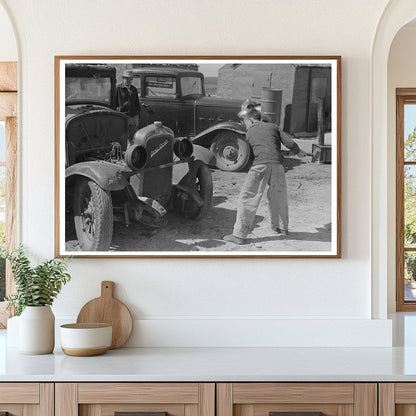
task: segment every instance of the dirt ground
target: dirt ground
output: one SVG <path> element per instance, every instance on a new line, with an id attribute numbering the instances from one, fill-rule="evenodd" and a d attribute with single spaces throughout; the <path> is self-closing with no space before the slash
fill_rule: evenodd
<path id="1" fill-rule="evenodd" d="M 115 224 L 112 246 L 111 250 L 144 252 L 153 251 L 215 252 L 246 251 L 263 253 L 267 252 L 331 251 L 331 165 L 312 163 L 310 157 L 300 159 L 294 156 L 285 159 L 290 219 L 290 236 L 281 236 L 271 230 L 266 195 L 264 195 L 256 217 L 255 227 L 251 235 L 249 244 L 240 246 L 222 241 L 222 236 L 233 232 L 238 196 L 247 172 L 225 172 L 214 169 L 212 173 L 214 186 L 213 205 L 207 217 L 198 221 L 187 220 L 173 213 L 168 213 L 168 226 L 155 232 L 150 231 L 140 224 L 134 223 L 127 228 L 121 223 Z M 77 240 L 67 241 L 66 248 L 69 252 L 79 250 Z"/>

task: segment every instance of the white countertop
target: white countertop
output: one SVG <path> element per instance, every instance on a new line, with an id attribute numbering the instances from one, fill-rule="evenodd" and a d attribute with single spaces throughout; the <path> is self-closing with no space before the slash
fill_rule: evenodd
<path id="1" fill-rule="evenodd" d="M 96 357 L 69 357 L 56 348 L 54 355 L 23 355 L 10 348 L 0 357 L 0 381 L 79 382 L 99 381 L 152 382 L 194 382 L 283 381 L 416 381 L 416 348 L 397 348 L 121 348 Z"/>
<path id="2" fill-rule="evenodd" d="M 0 330 L 0 382 L 34 381 L 39 382 L 222 382 L 301 382 L 328 381 L 375 382 L 416 381 L 416 327 L 416 314 L 407 315 L 395 314 L 394 321 L 395 347 L 389 348 L 120 348 L 95 357 L 72 357 L 65 355 L 57 344 L 53 355 L 24 355 L 19 353 L 17 349 L 6 345 L 6 330 Z"/>

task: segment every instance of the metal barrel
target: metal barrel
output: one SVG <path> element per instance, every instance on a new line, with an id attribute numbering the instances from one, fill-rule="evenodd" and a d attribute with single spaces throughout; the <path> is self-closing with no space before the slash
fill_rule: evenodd
<path id="1" fill-rule="evenodd" d="M 261 108 L 262 118 L 266 120 L 270 121 L 280 126 L 281 113 L 282 97 L 282 90 L 278 90 L 265 87 L 263 86 L 261 96 Z"/>

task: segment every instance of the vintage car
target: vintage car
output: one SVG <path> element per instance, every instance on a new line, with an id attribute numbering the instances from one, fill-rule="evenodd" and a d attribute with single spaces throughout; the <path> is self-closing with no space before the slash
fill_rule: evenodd
<path id="1" fill-rule="evenodd" d="M 211 172 L 206 164 L 215 163 L 215 159 L 208 149 L 195 145 L 187 138 L 175 138 L 173 131 L 157 120 L 137 131 L 132 139 L 128 138 L 128 117 L 114 110 L 116 78 L 116 70 L 112 66 L 95 64 L 67 64 L 65 70 L 65 94 L 66 100 L 65 125 L 66 167 L 65 171 L 66 215 L 67 227 L 74 227 L 81 251 L 108 251 L 111 246 L 114 220 L 121 219 L 127 227 L 131 221 L 138 221 L 148 227 L 160 227 L 165 226 L 167 209 L 175 209 L 186 218 L 201 219 L 210 209 L 213 191 Z"/>
<path id="2" fill-rule="evenodd" d="M 241 108 L 242 100 L 221 98 L 212 96 L 206 96 L 204 86 L 204 77 L 202 73 L 195 70 L 183 68 L 161 67 L 148 66 L 141 68 L 133 68 L 132 72 L 134 77 L 133 83 L 139 91 L 141 105 L 140 124 L 144 126 L 154 121 L 159 120 L 174 131 L 175 135 L 192 137 L 193 143 L 209 148 L 215 155 L 217 168 L 226 171 L 238 171 L 243 169 L 247 164 L 250 158 L 250 148 L 245 139 L 245 129 L 240 122 L 237 115 Z"/>

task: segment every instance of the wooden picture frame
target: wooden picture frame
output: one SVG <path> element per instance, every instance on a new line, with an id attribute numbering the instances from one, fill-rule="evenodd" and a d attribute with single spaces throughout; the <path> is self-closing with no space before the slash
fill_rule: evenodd
<path id="1" fill-rule="evenodd" d="M 341 254 L 341 58 L 337 56 L 76 56 L 55 56 L 55 157 L 56 165 L 55 208 L 55 256 L 103 257 L 258 258 L 339 258 Z M 272 226 L 266 194 L 261 199 L 249 234 L 238 241 L 224 241 L 222 236 L 241 232 L 233 230 L 241 187 L 252 168 L 253 159 L 257 171 L 260 165 L 278 182 L 279 198 L 271 191 L 274 222 Z M 271 151 L 258 156 L 250 138 L 245 136 L 246 128 L 243 122 L 249 112 L 252 121 L 266 128 Z M 287 228 L 282 180 L 286 182 L 290 222 Z"/>

